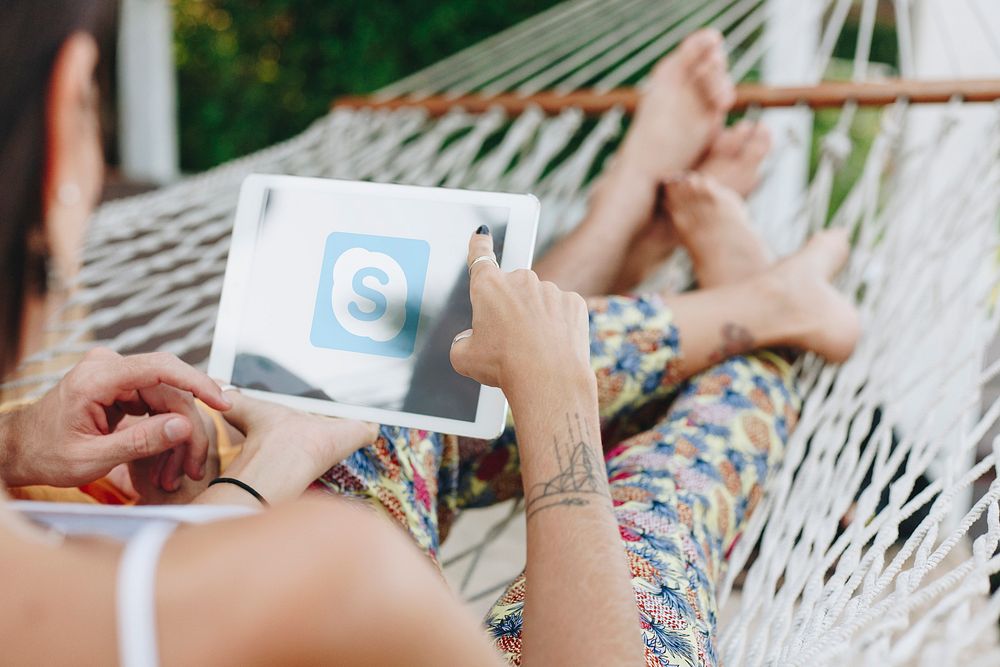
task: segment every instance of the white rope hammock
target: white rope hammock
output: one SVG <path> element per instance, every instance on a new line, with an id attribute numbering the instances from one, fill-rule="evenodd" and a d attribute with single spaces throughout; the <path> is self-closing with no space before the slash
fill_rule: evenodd
<path id="1" fill-rule="evenodd" d="M 972 485 L 1000 470 L 1000 439 L 980 445 L 1000 416 L 1000 402 L 980 407 L 981 389 L 1000 372 L 1000 362 L 981 371 L 985 351 L 1000 323 L 991 295 L 998 283 L 997 226 L 1000 216 L 1000 106 L 977 105 L 989 128 L 971 146 L 963 128 L 970 106 L 956 100 L 942 110 L 917 108 L 902 101 L 881 111 L 881 129 L 848 196 L 831 217 L 832 188 L 855 147 L 850 133 L 861 112 L 849 103 L 822 143 L 814 178 L 798 202 L 756 202 L 757 224 L 778 251 L 786 253 L 827 222 L 853 231 L 856 246 L 841 287 L 857 297 L 867 330 L 854 356 L 840 368 L 807 357 L 799 370 L 808 396 L 784 463 L 735 551 L 721 596 L 730 603 L 721 628 L 721 657 L 730 665 L 905 664 L 1000 665 L 1000 594 L 990 592 L 989 576 L 1000 570 L 1000 481 L 973 495 Z M 475 115 L 456 109 L 437 119 L 418 109 L 387 111 L 336 109 L 298 137 L 154 193 L 106 205 L 93 220 L 80 289 L 52 333 L 52 344 L 4 388 L 30 397 L 44 391 L 87 349 L 100 342 L 125 354 L 161 348 L 198 365 L 207 360 L 239 185 L 251 171 L 536 193 L 543 200 L 542 247 L 579 220 L 592 176 L 623 134 L 624 111 L 616 108 L 593 120 L 575 108 L 549 116 L 536 109 L 509 118 L 501 109 Z M 766 0 L 572 0 L 380 91 L 379 98 L 509 92 L 607 90 L 637 83 L 652 64 L 694 29 L 711 24 L 725 31 L 737 77 L 752 76 L 773 44 L 774 33 L 761 29 L 774 17 Z M 517 523 L 516 505 L 477 544 L 448 560 L 448 575 L 470 599 L 487 600 L 523 563 L 523 552 L 488 584 L 470 584 L 497 536 Z M 822 23 L 811 82 L 822 79 L 854 2 L 850 0 L 801 0 L 782 22 Z M 909 76 L 915 68 L 911 15 L 919 0 L 895 0 L 901 74 Z M 854 80 L 866 79 L 878 2 L 862 0 Z M 810 136 L 778 135 L 774 160 L 810 145 Z M 658 281 L 684 281 L 683 258 L 675 258 Z"/>

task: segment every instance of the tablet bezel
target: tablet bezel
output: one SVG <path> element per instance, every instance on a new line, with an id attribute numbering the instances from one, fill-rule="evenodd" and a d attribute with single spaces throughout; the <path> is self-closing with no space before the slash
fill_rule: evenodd
<path id="1" fill-rule="evenodd" d="M 450 202 L 488 207 L 503 207 L 510 210 L 501 262 L 503 271 L 530 268 L 534 252 L 540 208 L 539 200 L 531 194 L 525 195 L 276 175 L 252 174 L 245 179 L 241 188 L 208 367 L 209 375 L 228 384 L 232 381 L 239 325 L 249 297 L 247 291 L 254 252 L 263 216 L 264 196 L 269 189 L 296 189 L 346 195 L 361 195 L 423 201 Z M 506 423 L 507 401 L 499 389 L 483 386 L 480 392 L 475 421 L 465 421 L 369 407 L 242 388 L 244 394 L 313 413 L 489 440 L 501 434 Z"/>

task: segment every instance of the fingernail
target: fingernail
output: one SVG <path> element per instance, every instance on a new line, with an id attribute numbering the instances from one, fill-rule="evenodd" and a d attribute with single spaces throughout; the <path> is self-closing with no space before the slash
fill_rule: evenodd
<path id="1" fill-rule="evenodd" d="M 222 397 L 222 401 L 225 405 L 227 410 L 233 406 L 233 401 L 227 395 L 230 391 L 239 393 L 239 388 L 230 384 L 224 384 L 218 388 L 222 390 L 218 395 Z"/>
<path id="2" fill-rule="evenodd" d="M 164 433 L 170 442 L 178 442 L 184 437 L 186 429 L 186 425 L 183 419 L 179 418 L 173 418 L 168 420 L 164 426 Z"/>
<path id="3" fill-rule="evenodd" d="M 476 234 L 489 236 L 491 234 L 489 226 L 485 224 L 483 224 L 476 230 Z"/>

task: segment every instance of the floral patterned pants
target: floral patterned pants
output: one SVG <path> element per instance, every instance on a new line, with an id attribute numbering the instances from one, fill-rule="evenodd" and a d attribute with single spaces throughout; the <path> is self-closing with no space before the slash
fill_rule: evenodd
<path id="1" fill-rule="evenodd" d="M 590 302 L 591 358 L 598 383 L 607 472 L 615 513 L 631 570 L 648 665 L 716 665 L 716 589 L 724 571 L 726 557 L 761 496 L 770 471 L 781 462 L 787 438 L 796 421 L 800 404 L 789 364 L 779 355 L 767 352 L 732 358 L 693 378 L 678 382 L 679 335 L 669 309 L 657 298 L 610 297 Z M 383 426 L 380 440 L 328 472 L 317 484 L 339 493 L 377 499 L 436 562 L 440 542 L 458 511 L 485 506 L 522 495 L 516 438 L 512 426 L 495 442 L 473 441 L 420 431 Z M 507 589 L 485 619 L 496 646 L 513 665 L 520 662 L 522 612 L 526 584 L 523 572 Z"/>

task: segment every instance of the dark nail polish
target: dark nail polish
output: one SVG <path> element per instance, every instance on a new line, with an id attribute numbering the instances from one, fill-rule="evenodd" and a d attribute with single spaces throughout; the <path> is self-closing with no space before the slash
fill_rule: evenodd
<path id="1" fill-rule="evenodd" d="M 483 224 L 476 230 L 476 234 L 481 235 L 485 235 L 489 236 L 491 233 L 487 224 Z"/>

